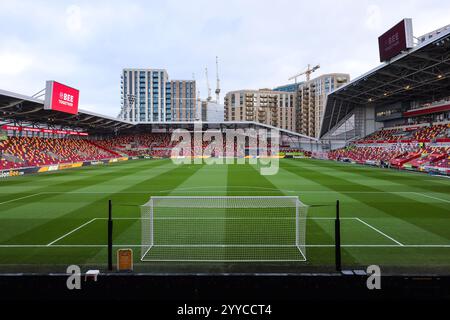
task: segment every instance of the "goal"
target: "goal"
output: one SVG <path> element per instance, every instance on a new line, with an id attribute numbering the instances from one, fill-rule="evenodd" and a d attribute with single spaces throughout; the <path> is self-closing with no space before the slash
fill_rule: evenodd
<path id="1" fill-rule="evenodd" d="M 307 207 L 297 197 L 289 196 L 209 196 L 205 197 L 197 196 L 159 196 L 150 198 L 149 202 L 141 206 L 141 224 L 142 228 L 141 241 L 141 261 L 148 261 L 247 262 L 306 261 L 305 240 Z"/>

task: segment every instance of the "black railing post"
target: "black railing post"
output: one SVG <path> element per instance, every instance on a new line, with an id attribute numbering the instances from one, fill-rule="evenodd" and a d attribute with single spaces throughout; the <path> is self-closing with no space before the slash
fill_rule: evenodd
<path id="1" fill-rule="evenodd" d="M 113 201 L 109 200 L 108 213 L 108 271 L 112 271 L 113 269 L 113 263 L 112 259 L 113 251 L 113 242 L 112 238 L 113 230 L 112 209 L 112 202 Z"/>
<path id="2" fill-rule="evenodd" d="M 335 231 L 335 255 L 336 271 L 340 272 L 342 270 L 341 261 L 341 244 L 340 223 L 340 217 L 339 208 L 340 210 L 339 200 L 337 200 L 336 205 L 336 210 Z"/>

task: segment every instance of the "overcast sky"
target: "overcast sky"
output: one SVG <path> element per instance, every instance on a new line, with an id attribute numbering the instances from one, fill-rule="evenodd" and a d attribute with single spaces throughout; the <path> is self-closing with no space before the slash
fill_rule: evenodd
<path id="1" fill-rule="evenodd" d="M 194 73 L 202 96 L 207 95 L 204 67 L 208 67 L 211 86 L 215 89 L 215 56 L 219 55 L 222 97 L 228 90 L 270 88 L 287 83 L 290 76 L 304 69 L 308 63 L 322 65 L 315 75 L 333 72 L 346 72 L 353 78 L 378 65 L 377 37 L 404 17 L 412 18 L 415 37 L 450 23 L 450 1 L 437 0 L 407 1 L 358 1 L 244 0 L 136 1 L 26 1 L 0 0 L 0 89 L 31 95 L 45 87 L 45 80 L 56 80 L 80 89 L 80 108 L 114 116 L 118 115 L 120 103 L 120 74 L 123 67 L 166 68 L 171 79 L 192 79 Z"/>

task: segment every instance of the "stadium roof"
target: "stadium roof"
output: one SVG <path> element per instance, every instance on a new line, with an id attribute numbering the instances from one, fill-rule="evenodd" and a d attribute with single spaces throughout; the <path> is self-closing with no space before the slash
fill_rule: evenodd
<path id="1" fill-rule="evenodd" d="M 211 129 L 216 128 L 227 128 L 232 129 L 247 128 L 252 126 L 261 127 L 272 130 L 276 130 L 280 131 L 284 135 L 292 137 L 297 137 L 303 139 L 314 141 L 318 141 L 318 139 L 295 132 L 289 130 L 283 129 L 262 123 L 257 122 L 253 121 L 235 121 L 213 122 L 203 122 L 181 121 L 173 121 L 169 122 L 162 122 L 142 123 L 136 124 L 136 130 L 146 130 L 146 127 L 150 126 L 155 127 L 172 127 L 176 126 L 187 129 L 194 130 L 196 125 L 206 126 Z"/>
<path id="2" fill-rule="evenodd" d="M 381 105 L 387 105 L 399 102 L 405 102 L 431 98 L 437 100 L 450 95 L 450 28 L 446 28 L 440 34 L 421 43 L 410 50 L 399 55 L 334 91 L 328 95 L 327 101 L 322 122 L 320 137 L 324 137 L 328 132 L 337 127 L 345 120 L 355 107 Z"/>
<path id="3" fill-rule="evenodd" d="M 132 123 L 80 109 L 78 114 L 74 115 L 48 110 L 44 110 L 44 101 L 39 99 L 19 94 L 6 91 L 0 89 L 0 119 L 7 123 L 11 123 L 18 124 L 25 123 L 37 126 L 45 125 L 49 127 L 70 128 L 78 128 L 87 132 L 104 133 L 108 133 L 133 127 Z"/>

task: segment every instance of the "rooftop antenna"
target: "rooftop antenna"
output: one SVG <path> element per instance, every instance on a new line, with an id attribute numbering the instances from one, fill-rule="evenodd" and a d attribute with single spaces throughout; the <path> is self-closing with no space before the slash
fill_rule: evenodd
<path id="1" fill-rule="evenodd" d="M 218 56 L 216 56 L 216 88 L 215 92 L 216 96 L 216 101 L 219 105 L 220 101 L 220 93 L 221 91 L 220 87 L 219 70 L 219 65 Z"/>

